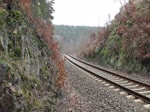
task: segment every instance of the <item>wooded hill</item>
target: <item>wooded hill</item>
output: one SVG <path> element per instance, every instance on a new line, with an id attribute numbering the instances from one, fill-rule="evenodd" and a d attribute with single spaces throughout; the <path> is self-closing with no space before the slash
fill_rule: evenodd
<path id="1" fill-rule="evenodd" d="M 99 32 L 95 40 L 91 41 L 83 46 L 83 50 L 81 51 L 80 56 L 81 57 L 87 58 L 95 61 L 104 66 L 108 67 L 112 67 L 116 69 L 125 70 L 129 72 L 133 72 L 150 74 L 150 1 L 148 0 L 136 0 L 136 2 L 132 2 L 132 0 L 130 0 L 130 2 L 126 4 L 121 9 L 119 13 L 118 13 L 113 21 Z"/>
<path id="2" fill-rule="evenodd" d="M 81 42 L 83 42 L 83 39 L 85 42 L 87 38 L 93 33 L 97 33 L 98 30 L 99 32 L 99 27 L 82 26 L 76 26 L 60 25 L 54 25 L 54 38 L 59 42 L 60 46 L 62 52 L 73 52 L 79 47 Z"/>

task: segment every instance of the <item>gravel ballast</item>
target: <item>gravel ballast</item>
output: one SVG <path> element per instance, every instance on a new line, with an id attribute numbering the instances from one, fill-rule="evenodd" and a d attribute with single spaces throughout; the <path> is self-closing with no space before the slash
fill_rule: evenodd
<path id="1" fill-rule="evenodd" d="M 150 74 L 134 73 L 128 73 L 127 71 L 123 71 L 119 70 L 121 71 L 118 70 L 118 71 L 113 68 L 106 68 L 102 66 L 101 66 L 95 62 L 88 62 L 90 63 L 98 66 L 102 68 L 107 69 L 110 71 L 112 71 L 120 75 L 124 76 L 128 78 L 132 78 L 131 79 L 139 81 L 144 83 L 150 85 Z"/>
<path id="2" fill-rule="evenodd" d="M 120 92 L 116 92 L 112 89 L 110 89 L 99 82 L 85 73 L 76 68 L 66 61 L 65 66 L 66 66 L 67 76 L 68 77 L 65 84 L 64 88 L 62 90 L 62 97 L 63 97 L 61 101 L 59 101 L 58 106 L 58 111 L 61 112 L 150 112 L 150 110 L 145 109 L 143 106 L 143 104 L 137 103 L 131 100 L 126 98 L 125 96 L 121 96 L 119 93 Z"/>

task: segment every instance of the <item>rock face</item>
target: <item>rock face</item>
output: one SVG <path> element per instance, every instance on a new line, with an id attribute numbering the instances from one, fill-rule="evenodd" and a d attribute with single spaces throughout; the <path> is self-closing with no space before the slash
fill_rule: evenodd
<path id="1" fill-rule="evenodd" d="M 34 27 L 28 20 L 23 12 L 15 2 L 10 5 L 15 8 L 10 9 L 6 9 L 4 4 L 0 1 L 1 6 L 0 11 L 0 112 L 10 112 L 15 111 L 20 112 L 32 112 L 30 111 L 39 112 L 51 112 L 56 111 L 54 107 L 56 102 L 57 95 L 55 84 L 54 85 L 55 79 L 55 70 L 53 69 L 49 70 L 50 66 L 52 68 L 54 64 L 53 60 L 50 59 L 51 53 L 46 44 L 42 42 L 42 41 L 34 29 Z"/>

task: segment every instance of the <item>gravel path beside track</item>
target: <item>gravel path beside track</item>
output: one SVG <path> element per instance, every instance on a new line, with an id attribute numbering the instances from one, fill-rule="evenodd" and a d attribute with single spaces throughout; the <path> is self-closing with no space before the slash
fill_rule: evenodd
<path id="1" fill-rule="evenodd" d="M 150 110 L 145 110 L 142 104 L 135 103 L 131 100 L 127 99 L 125 96 L 121 96 L 118 92 L 114 92 L 113 89 L 110 89 L 99 82 L 95 80 L 86 74 L 80 71 L 69 63 L 67 61 L 66 64 L 65 64 L 68 77 L 66 81 L 65 86 L 63 89 L 63 99 L 59 102 L 58 111 L 61 112 L 150 112 Z"/>

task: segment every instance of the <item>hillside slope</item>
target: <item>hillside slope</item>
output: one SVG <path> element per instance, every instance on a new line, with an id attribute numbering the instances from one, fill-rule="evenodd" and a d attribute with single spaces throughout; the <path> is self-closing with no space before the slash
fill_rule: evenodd
<path id="1" fill-rule="evenodd" d="M 140 72 L 148 74 L 150 74 L 150 1 L 148 0 L 140 0 L 136 2 L 133 2 L 135 3 L 130 2 L 123 7 L 122 7 L 121 11 L 117 14 L 114 20 L 101 31 L 98 33 L 97 37 L 94 41 L 87 45 L 85 49 L 84 48 L 80 54 L 80 57 L 85 57 L 96 61 L 100 64 L 109 67 L 111 67 L 122 70 L 125 70 L 129 72 Z"/>
<path id="2" fill-rule="evenodd" d="M 52 29 L 48 29 L 51 25 L 48 27 L 48 23 L 44 23 L 39 19 L 31 18 L 30 2 L 30 0 L 20 0 L 22 1 L 14 0 L 9 0 L 5 1 L 0 1 L 0 112 L 52 112 L 56 111 L 55 105 L 59 96 L 58 89 L 63 82 L 61 75 L 64 73 L 63 64 L 59 56 L 57 47 L 52 39 Z M 35 26 L 36 20 L 41 23 L 39 28 Z M 42 31 L 41 28 L 45 31 L 49 31 L 48 34 Z"/>

